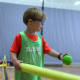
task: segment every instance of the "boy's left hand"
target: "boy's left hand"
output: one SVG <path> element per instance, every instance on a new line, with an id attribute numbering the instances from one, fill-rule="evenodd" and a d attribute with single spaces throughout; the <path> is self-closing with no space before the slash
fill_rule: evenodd
<path id="1" fill-rule="evenodd" d="M 60 53 L 58 59 L 61 60 L 62 60 L 62 58 L 66 55 L 71 55 L 68 53 Z"/>

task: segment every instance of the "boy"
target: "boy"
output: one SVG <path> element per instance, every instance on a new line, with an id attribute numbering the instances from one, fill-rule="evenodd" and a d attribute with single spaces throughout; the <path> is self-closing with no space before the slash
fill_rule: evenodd
<path id="1" fill-rule="evenodd" d="M 13 43 L 12 47 L 10 49 L 10 56 L 13 63 L 15 67 L 15 80 L 42 80 L 42 78 L 38 76 L 29 74 L 30 73 L 25 73 L 20 71 L 21 67 L 20 69 L 20 63 L 23 63 L 21 62 L 28 64 L 37 65 L 35 66 L 43 67 L 44 62 L 43 59 L 45 53 L 46 53 L 51 56 L 55 57 L 59 59 L 63 59 L 61 58 L 65 55 L 64 54 L 60 54 L 54 50 L 49 47 L 44 39 L 44 37 L 39 34 L 36 34 L 36 32 L 40 32 L 40 31 L 43 26 L 44 22 L 46 19 L 46 17 L 43 11 L 37 8 L 30 8 L 24 12 L 23 19 L 24 24 L 27 26 L 27 29 L 24 31 L 17 34 Z"/>

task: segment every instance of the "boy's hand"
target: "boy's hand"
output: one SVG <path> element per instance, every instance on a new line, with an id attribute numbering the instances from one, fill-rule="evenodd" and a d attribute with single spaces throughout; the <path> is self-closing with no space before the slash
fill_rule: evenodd
<path id="1" fill-rule="evenodd" d="M 60 53 L 58 57 L 59 60 L 63 60 L 61 59 L 66 55 L 71 55 L 68 53 Z"/>
<path id="2" fill-rule="evenodd" d="M 20 63 L 24 62 L 23 61 L 17 60 L 13 63 L 16 70 L 21 70 Z"/>

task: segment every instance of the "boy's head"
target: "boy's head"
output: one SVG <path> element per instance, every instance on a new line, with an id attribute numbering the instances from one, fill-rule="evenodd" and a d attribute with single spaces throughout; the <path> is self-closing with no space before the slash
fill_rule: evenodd
<path id="1" fill-rule="evenodd" d="M 24 24 L 26 24 L 26 26 L 29 20 L 30 19 L 34 20 L 32 21 L 39 20 L 41 21 L 46 20 L 46 17 L 44 13 L 41 9 L 37 8 L 30 8 L 28 9 L 24 12 L 23 19 Z"/>
<path id="2" fill-rule="evenodd" d="M 37 8 L 31 8 L 27 9 L 24 13 L 23 18 L 24 25 L 25 23 L 27 25 L 29 29 L 34 30 L 34 32 L 40 31 L 40 29 L 41 29 L 43 24 L 46 19 L 46 17 L 44 13 L 41 9 Z"/>

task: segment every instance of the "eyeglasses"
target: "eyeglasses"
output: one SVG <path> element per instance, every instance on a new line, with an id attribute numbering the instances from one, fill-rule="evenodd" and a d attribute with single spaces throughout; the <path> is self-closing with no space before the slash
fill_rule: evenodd
<path id="1" fill-rule="evenodd" d="M 35 19 L 31 19 L 34 21 L 38 21 L 43 25 L 45 22 L 45 20 Z"/>

